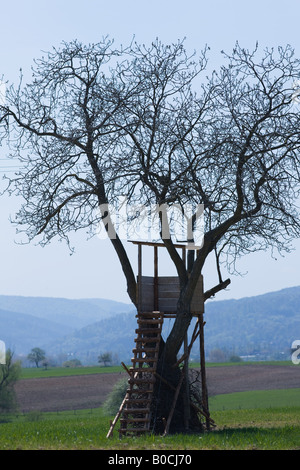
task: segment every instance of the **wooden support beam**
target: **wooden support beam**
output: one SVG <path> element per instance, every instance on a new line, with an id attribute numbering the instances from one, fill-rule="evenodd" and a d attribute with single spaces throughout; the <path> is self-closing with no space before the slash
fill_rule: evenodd
<path id="1" fill-rule="evenodd" d="M 192 402 L 191 401 L 191 406 L 198 412 L 204 416 L 209 420 L 211 424 L 214 424 L 214 420 L 210 417 L 207 414 L 207 413 L 200 408 Z M 177 389 L 172 385 L 165 379 L 156 372 L 154 375 L 160 380 L 165 383 L 168 387 L 174 391 Z M 166 420 L 164 417 L 163 420 L 165 426 L 166 428 Z"/>
<path id="2" fill-rule="evenodd" d="M 121 364 L 125 370 L 129 375 L 131 378 L 132 375 L 130 371 L 127 367 L 122 361 Z"/>
<path id="3" fill-rule="evenodd" d="M 158 309 L 158 247 L 156 246 L 154 246 L 154 310 L 157 311 Z"/>
<path id="4" fill-rule="evenodd" d="M 187 349 L 181 357 L 172 367 L 176 367 L 188 357 L 189 357 L 190 352 L 195 341 L 200 333 L 200 330 L 198 330 L 199 324 L 199 316 L 197 316 L 198 320 L 195 325 L 191 339 L 191 341 Z"/>
<path id="5" fill-rule="evenodd" d="M 184 365 L 184 374 L 185 384 L 184 405 L 184 421 L 186 431 L 188 431 L 189 427 L 190 417 L 190 397 L 189 378 L 189 374 L 188 365 L 190 352 L 188 342 L 188 338 L 187 331 L 185 336 L 184 343 L 184 350 L 185 354 Z"/>
<path id="6" fill-rule="evenodd" d="M 130 242 L 134 244 L 148 246 L 166 247 L 164 246 L 166 245 L 162 242 L 146 242 L 142 241 L 128 240 Z M 180 243 L 173 243 L 173 246 L 176 248 L 185 248 L 189 250 L 199 250 L 199 246 L 193 245 L 194 244 Z"/>
<path id="7" fill-rule="evenodd" d="M 138 297 L 137 299 L 138 311 L 140 311 L 142 303 L 142 246 L 140 245 L 138 245 L 138 284 L 137 293 Z"/>
<path id="8" fill-rule="evenodd" d="M 108 438 L 112 436 L 113 430 L 118 420 L 122 413 L 123 408 L 128 397 L 127 394 L 126 395 L 121 405 L 117 414 L 112 422 L 110 426 L 110 428 L 106 437 Z"/>
<path id="9" fill-rule="evenodd" d="M 153 374 L 160 380 L 168 386 L 173 390 L 176 390 L 176 388 L 172 385 L 158 373 L 156 372 Z"/>
<path id="10" fill-rule="evenodd" d="M 213 424 L 211 425 L 215 426 L 215 423 L 213 419 L 203 410 L 193 403 L 191 403 L 191 405 L 195 410 L 201 414 L 207 419 L 209 420 L 210 424 Z"/>
<path id="11" fill-rule="evenodd" d="M 208 417 L 206 419 L 206 425 L 208 430 L 210 429 L 209 414 L 208 396 L 206 378 L 205 354 L 204 341 L 204 327 L 203 314 L 200 314 L 198 318 L 199 329 L 200 355 L 201 380 L 202 394 L 202 402 L 204 410 Z"/>

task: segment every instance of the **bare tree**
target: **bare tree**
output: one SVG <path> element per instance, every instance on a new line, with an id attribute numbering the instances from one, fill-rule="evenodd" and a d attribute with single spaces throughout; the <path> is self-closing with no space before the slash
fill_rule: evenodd
<path id="1" fill-rule="evenodd" d="M 207 49 L 196 60 L 196 55 L 188 56 L 182 42 L 166 46 L 157 41 L 148 47 L 132 44 L 124 50 L 114 50 L 112 41 L 104 39 L 100 44 L 85 46 L 76 41 L 53 50 L 47 57 L 35 61 L 31 84 L 7 87 L 7 102 L 0 107 L 3 137 L 7 134 L 13 158 L 18 157 L 23 165 L 18 176 L 9 181 L 8 192 L 22 195 L 25 201 L 15 219 L 19 227 L 23 226 L 30 240 L 38 236 L 41 244 L 49 243 L 53 237 L 59 236 L 69 242 L 68 232 L 84 228 L 94 233 L 102 221 L 108 232 L 113 223 L 109 207 L 116 204 L 120 194 L 126 194 L 128 202 L 146 205 L 203 204 L 205 216 L 204 241 L 196 256 L 190 251 L 187 267 L 175 247 L 173 237 L 161 237 L 177 270 L 181 289 L 174 326 L 162 347 L 164 368 L 159 371 L 172 385 L 178 381 L 178 370 L 173 368 L 192 318 L 190 304 L 197 282 L 209 255 L 216 253 L 218 283 L 205 293 L 206 299 L 228 285 L 229 280 L 223 280 L 220 266 L 225 262 L 225 268 L 233 268 L 237 257 L 267 247 L 288 251 L 292 240 L 300 234 L 298 205 L 299 195 L 299 109 L 294 99 L 294 82 L 299 79 L 299 62 L 290 46 L 276 50 L 248 51 L 236 45 L 231 55 L 224 54 L 224 65 L 208 78 L 204 74 L 207 64 Z M 136 306 L 136 278 L 122 240 L 116 231 L 111 240 L 126 278 L 129 297 Z"/>
<path id="2" fill-rule="evenodd" d="M 104 364 L 104 367 L 107 367 L 107 364 L 112 362 L 112 354 L 110 352 L 106 352 L 101 354 L 98 356 L 98 362 Z"/>

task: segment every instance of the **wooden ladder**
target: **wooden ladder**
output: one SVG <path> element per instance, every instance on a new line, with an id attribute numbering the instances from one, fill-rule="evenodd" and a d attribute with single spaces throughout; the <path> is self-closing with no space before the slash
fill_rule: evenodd
<path id="1" fill-rule="evenodd" d="M 135 339 L 136 347 L 131 351 L 135 354 L 132 360 L 132 367 L 127 371 L 130 375 L 128 382 L 129 386 L 127 390 L 126 395 L 108 433 L 107 438 L 111 435 L 116 422 L 120 417 L 120 424 L 119 435 L 138 435 L 142 433 L 149 432 L 151 420 L 151 408 L 155 379 L 161 333 L 163 322 L 163 315 L 159 312 L 144 312 L 137 315 L 138 328 L 136 330 L 137 335 Z"/>

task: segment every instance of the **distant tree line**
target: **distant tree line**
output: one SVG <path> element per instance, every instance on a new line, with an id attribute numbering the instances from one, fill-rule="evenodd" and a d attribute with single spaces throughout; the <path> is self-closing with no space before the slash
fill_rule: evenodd
<path id="1" fill-rule="evenodd" d="M 28 361 L 34 364 L 37 368 L 41 365 L 46 369 L 51 361 L 46 357 L 46 352 L 42 349 L 38 347 L 33 347 L 27 357 Z M 102 352 L 98 357 L 98 363 L 101 365 L 108 366 L 108 365 L 116 362 L 116 356 L 111 352 Z M 73 359 L 68 359 L 62 362 L 62 367 L 77 367 L 82 365 L 81 361 L 77 358 L 71 358 Z"/>

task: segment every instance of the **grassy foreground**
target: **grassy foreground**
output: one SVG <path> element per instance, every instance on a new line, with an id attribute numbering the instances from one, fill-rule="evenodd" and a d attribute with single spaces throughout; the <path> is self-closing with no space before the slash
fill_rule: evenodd
<path id="1" fill-rule="evenodd" d="M 150 436 L 138 438 L 124 438 L 120 441 L 116 430 L 112 438 L 108 439 L 106 437 L 111 417 L 104 416 L 103 409 L 85 410 L 55 413 L 32 413 L 11 417 L 9 422 L 2 422 L 0 426 L 0 450 L 106 450 L 153 450 L 157 451 L 182 450 L 300 450 L 300 407 L 293 404 L 297 394 L 300 390 L 296 389 L 292 393 L 288 390 L 281 390 L 277 396 L 272 407 L 264 406 L 257 408 L 247 408 L 251 393 L 247 392 L 216 397 L 212 406 L 212 416 L 218 426 L 212 432 L 198 435 Z M 271 391 L 263 393 L 260 397 L 256 394 L 256 401 L 257 405 L 263 405 L 263 401 L 269 399 L 268 404 L 272 403 Z M 240 409 L 231 409 L 230 400 L 235 401 L 236 397 L 239 402 Z M 285 396 L 290 401 L 290 405 L 284 407 L 280 406 L 281 399 Z"/>
<path id="2" fill-rule="evenodd" d="M 92 450 L 96 449 L 137 450 L 279 450 L 300 449 L 300 407 L 285 409 L 278 408 L 266 410 L 249 410 L 219 411 L 214 413 L 214 418 L 218 424 L 218 428 L 212 432 L 201 435 L 150 436 L 139 438 L 124 438 L 120 441 L 117 434 L 108 440 L 106 434 L 109 427 L 109 419 L 103 416 L 101 410 L 95 411 L 89 415 L 85 412 L 69 413 L 62 413 L 58 415 L 44 414 L 40 421 L 28 421 L 20 417 L 18 422 L 2 423 L 0 427 L 0 449 L 19 450 Z"/>
<path id="3" fill-rule="evenodd" d="M 211 414 L 217 426 L 212 432 L 198 435 L 149 436 L 138 438 L 118 438 L 118 423 L 113 438 L 106 438 L 112 416 L 105 416 L 102 408 L 96 409 L 54 413 L 41 413 L 37 412 L 8 416 L 0 416 L 0 450 L 120 450 L 178 451 L 213 450 L 300 450 L 300 388 L 296 389 L 243 392 L 215 396 L 210 398 L 210 406 Z M 125 370 L 121 367 L 96 367 L 39 369 L 33 368 L 22 370 L 22 379 L 43 377 L 120 372 Z M 209 364 L 208 367 L 220 366 L 220 364 Z M 228 366 L 237 364 L 228 363 Z"/>

